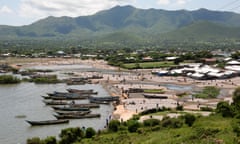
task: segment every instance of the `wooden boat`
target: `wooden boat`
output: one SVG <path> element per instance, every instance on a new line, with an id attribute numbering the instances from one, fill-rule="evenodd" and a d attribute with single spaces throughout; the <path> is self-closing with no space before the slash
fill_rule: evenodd
<path id="1" fill-rule="evenodd" d="M 76 119 L 91 118 L 96 118 L 102 116 L 99 114 L 88 114 L 84 115 L 53 115 L 58 119 Z"/>
<path id="2" fill-rule="evenodd" d="M 98 92 L 94 92 L 93 89 L 86 90 L 72 89 L 71 88 L 66 90 L 71 93 L 85 94 L 91 94 L 89 95 L 94 94 L 98 94 Z"/>
<path id="3" fill-rule="evenodd" d="M 43 100 L 43 102 L 47 105 L 68 105 L 69 103 L 65 101 L 60 101 L 50 100 L 52 101 Z"/>
<path id="4" fill-rule="evenodd" d="M 50 96 L 49 95 L 50 99 L 57 100 L 73 100 L 86 99 L 90 97 L 88 96 L 80 96 L 76 97 L 78 96 L 74 97 L 70 97 L 60 96 Z"/>
<path id="5" fill-rule="evenodd" d="M 52 108 L 56 110 L 69 111 L 89 111 L 90 109 L 86 107 L 65 107 L 53 106 Z"/>
<path id="6" fill-rule="evenodd" d="M 114 96 L 100 97 L 94 97 L 90 96 L 89 99 L 91 100 L 104 101 L 119 101 L 119 97 L 118 96 Z"/>
<path id="7" fill-rule="evenodd" d="M 47 96 L 41 96 L 45 99 L 51 99 L 51 97 Z"/>
<path id="8" fill-rule="evenodd" d="M 27 122 L 33 126 L 40 125 L 49 125 L 58 124 L 67 123 L 70 121 L 68 120 L 52 120 L 38 121 L 32 121 L 26 120 L 26 122 Z"/>
<path id="9" fill-rule="evenodd" d="M 85 94 L 76 93 L 62 92 L 58 92 L 56 91 L 52 93 L 46 93 L 50 96 L 54 96 L 67 97 L 75 97 L 86 96 L 90 96 L 90 94 L 83 93 Z"/>
<path id="10" fill-rule="evenodd" d="M 85 93 L 89 93 L 93 92 L 93 89 L 84 90 L 74 89 L 70 88 L 65 90 L 67 90 L 67 91 L 71 93 L 77 92 L 81 93 L 79 92 Z"/>
<path id="11" fill-rule="evenodd" d="M 103 104 L 110 104 L 110 101 L 102 101 L 90 99 L 90 101 L 89 99 L 90 103 Z"/>
<path id="12" fill-rule="evenodd" d="M 81 107 L 94 108 L 99 108 L 100 106 L 100 105 L 95 103 L 92 103 L 88 104 L 72 104 L 69 106 L 74 107 Z"/>
<path id="13" fill-rule="evenodd" d="M 85 115 L 90 113 L 92 111 L 88 110 L 90 111 L 57 111 L 59 110 L 55 111 L 57 114 L 62 115 Z"/>
<path id="14" fill-rule="evenodd" d="M 168 96 L 160 94 L 144 94 L 142 95 L 146 98 L 162 99 L 168 99 Z"/>

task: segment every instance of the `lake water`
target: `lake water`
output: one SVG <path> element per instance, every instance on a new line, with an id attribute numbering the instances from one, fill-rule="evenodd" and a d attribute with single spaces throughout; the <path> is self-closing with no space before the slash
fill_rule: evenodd
<path id="1" fill-rule="evenodd" d="M 92 127 L 96 129 L 96 130 L 103 129 L 106 123 L 106 119 L 110 116 L 114 108 L 110 105 L 100 105 L 100 108 L 92 109 L 92 113 L 101 113 L 101 118 L 86 119 L 70 120 L 70 123 L 66 124 L 55 125 L 43 126 L 31 126 L 24 120 L 42 120 L 57 119 L 53 116 L 54 110 L 50 106 L 46 106 L 42 101 L 43 99 L 40 95 L 45 95 L 54 91 L 60 91 L 64 92 L 68 88 L 89 89 L 93 89 L 98 92 L 98 96 L 108 96 L 108 93 L 103 89 L 101 85 L 94 85 L 90 84 L 69 86 L 65 84 L 44 84 L 24 83 L 19 84 L 9 85 L 0 85 L 0 115 L 1 113 L 0 122 L 0 144 L 25 144 L 27 138 L 37 137 L 44 138 L 48 136 L 58 136 L 58 135 L 62 129 L 70 127 Z M 88 100 L 79 100 L 78 103 L 88 103 Z M 16 117 L 21 115 L 26 117 L 21 118 Z"/>

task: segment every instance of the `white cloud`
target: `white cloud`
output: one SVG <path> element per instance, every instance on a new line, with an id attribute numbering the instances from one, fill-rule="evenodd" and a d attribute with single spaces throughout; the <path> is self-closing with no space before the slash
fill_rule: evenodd
<path id="1" fill-rule="evenodd" d="M 85 15 L 90 15 L 102 10 L 113 7 L 113 6 L 118 5 L 122 5 L 133 2 L 135 0 L 67 0 L 22 0 L 21 3 L 22 1 L 20 8 L 20 15 L 24 17 L 28 17 L 31 18 L 35 17 L 42 18 L 50 15 L 53 16 L 71 16 L 73 17 Z"/>
<path id="2" fill-rule="evenodd" d="M 0 14 L 9 14 L 13 13 L 13 10 L 8 7 L 9 6 L 3 5 L 5 6 L 0 7 Z"/>
<path id="3" fill-rule="evenodd" d="M 186 3 L 190 1 L 191 0 L 157 0 L 157 4 L 160 5 L 185 5 Z"/>
<path id="4" fill-rule="evenodd" d="M 170 0 L 158 0 L 157 3 L 157 4 L 162 5 L 166 5 L 170 4 Z"/>
<path id="5" fill-rule="evenodd" d="M 187 3 L 187 0 L 177 0 L 177 4 L 183 5 Z"/>

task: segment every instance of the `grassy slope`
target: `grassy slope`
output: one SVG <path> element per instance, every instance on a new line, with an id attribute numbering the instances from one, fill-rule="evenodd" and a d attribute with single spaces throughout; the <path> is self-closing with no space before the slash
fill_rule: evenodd
<path id="1" fill-rule="evenodd" d="M 198 119 L 197 120 L 192 127 L 183 126 L 182 128 L 176 129 L 162 129 L 158 131 L 153 132 L 147 131 L 141 134 L 135 133 L 119 132 L 117 133 L 103 134 L 92 139 L 84 139 L 86 140 L 79 142 L 82 144 L 116 144 L 114 143 L 123 144 L 129 143 L 140 144 L 175 144 L 179 143 L 189 144 L 196 143 L 200 144 L 213 143 L 217 140 L 222 140 L 227 144 L 231 144 L 236 142 L 236 136 L 233 132 L 231 125 L 233 119 L 223 118 L 220 116 L 212 116 L 208 117 L 202 117 Z M 214 135 L 208 135 L 208 136 L 198 132 L 199 129 L 206 129 L 208 133 L 208 129 L 216 129 L 220 131 Z"/>

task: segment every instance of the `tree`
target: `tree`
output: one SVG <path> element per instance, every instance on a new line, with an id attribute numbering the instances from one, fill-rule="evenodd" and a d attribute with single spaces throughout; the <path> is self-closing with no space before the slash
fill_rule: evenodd
<path id="1" fill-rule="evenodd" d="M 140 123 L 136 120 L 129 120 L 127 123 L 129 133 L 130 132 L 136 132 L 140 126 Z"/>
<path id="2" fill-rule="evenodd" d="M 185 124 L 187 124 L 190 128 L 192 126 L 196 119 L 197 118 L 193 115 L 191 114 L 187 114 L 184 116 L 185 120 Z"/>
<path id="3" fill-rule="evenodd" d="M 91 127 L 90 127 L 86 129 L 85 137 L 88 138 L 92 138 L 96 133 L 96 131 Z"/>
<path id="4" fill-rule="evenodd" d="M 219 113 L 224 117 L 233 117 L 234 116 L 234 112 L 232 106 L 228 104 L 230 103 L 224 101 L 223 102 L 219 102 L 217 105 L 216 112 Z"/>
<path id="5" fill-rule="evenodd" d="M 117 120 L 111 120 L 109 124 L 108 128 L 110 131 L 117 132 L 119 128 L 120 124 L 121 123 Z"/>
<path id="6" fill-rule="evenodd" d="M 240 104 L 240 87 L 239 87 L 237 88 L 236 88 L 233 94 L 233 103 L 236 104 Z"/>
<path id="7" fill-rule="evenodd" d="M 69 144 L 74 142 L 82 138 L 83 138 L 84 134 L 84 132 L 78 127 L 76 128 L 71 128 L 63 129 L 60 134 L 59 137 L 60 135 L 61 141 L 60 139 L 59 144 Z"/>

